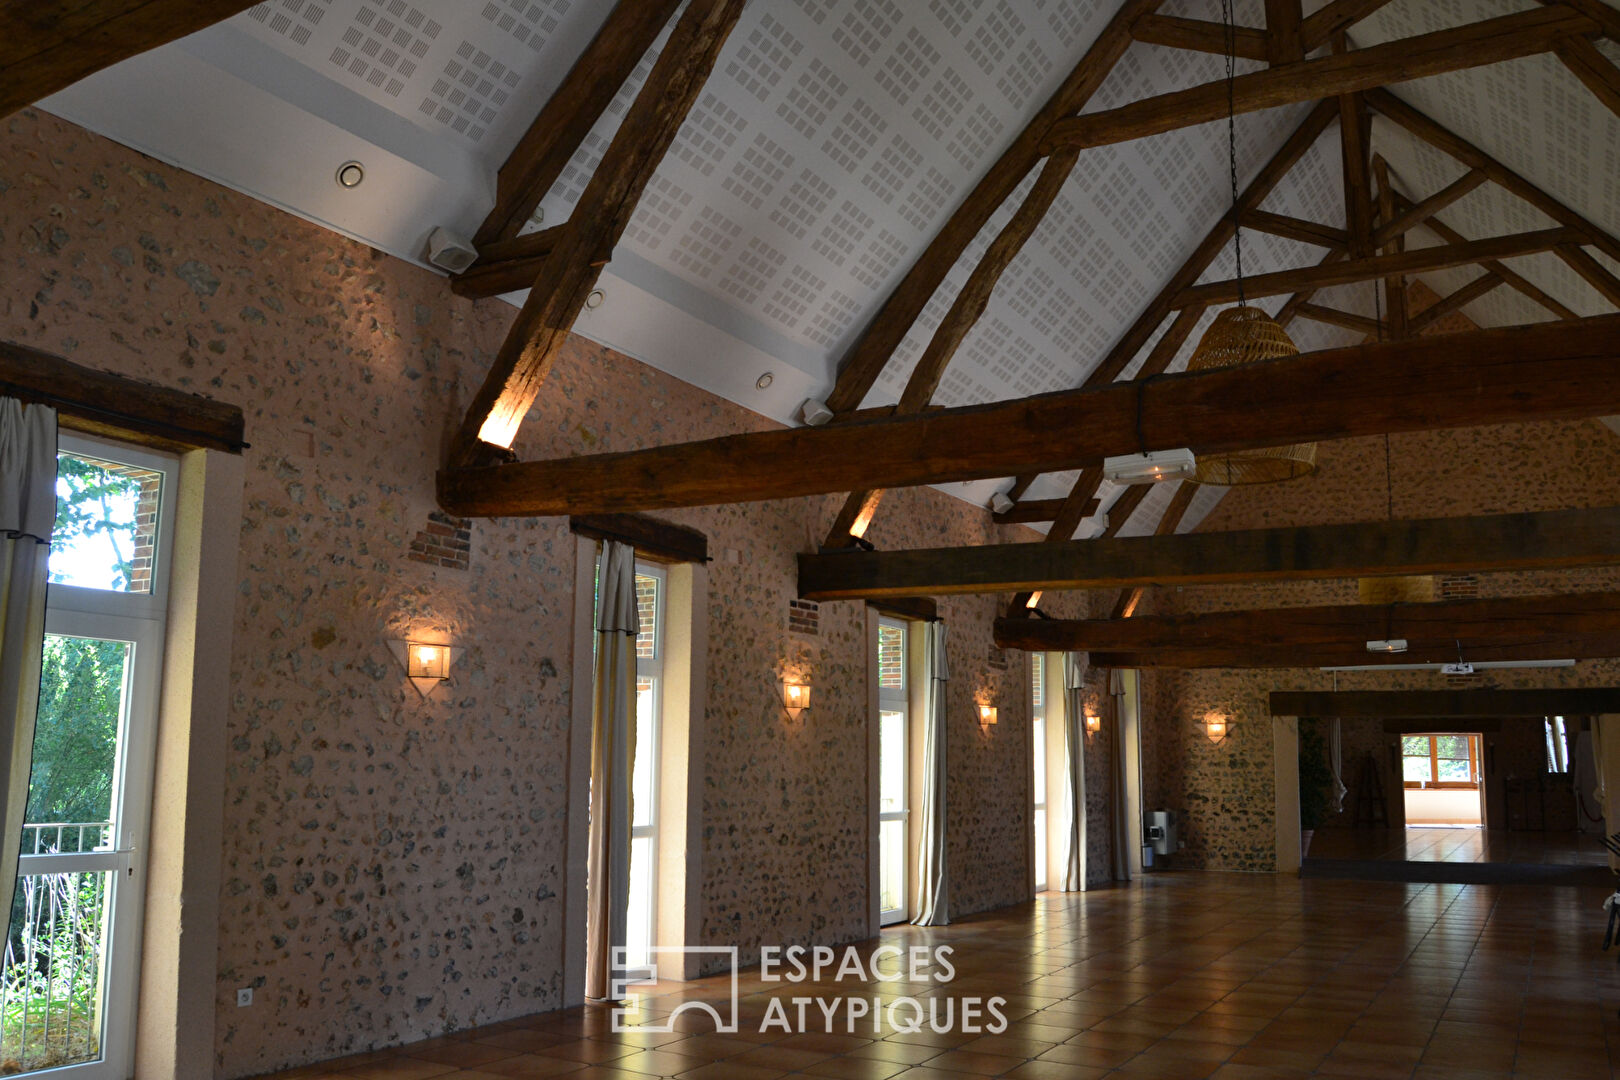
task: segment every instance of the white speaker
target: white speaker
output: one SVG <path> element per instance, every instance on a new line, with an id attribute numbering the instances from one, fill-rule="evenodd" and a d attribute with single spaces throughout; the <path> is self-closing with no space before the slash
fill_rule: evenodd
<path id="1" fill-rule="evenodd" d="M 478 254 L 471 244 L 455 236 L 443 227 L 434 227 L 428 239 L 428 258 L 431 263 L 451 273 L 461 273 L 470 267 L 478 259 Z"/>
<path id="2" fill-rule="evenodd" d="M 817 399 L 811 398 L 805 400 L 800 409 L 801 416 L 805 424 L 809 426 L 822 426 L 832 419 L 834 414 L 825 403 Z"/>
<path id="3" fill-rule="evenodd" d="M 990 498 L 990 507 L 995 514 L 1005 514 L 1015 506 L 1014 502 L 1005 492 L 997 492 Z"/>

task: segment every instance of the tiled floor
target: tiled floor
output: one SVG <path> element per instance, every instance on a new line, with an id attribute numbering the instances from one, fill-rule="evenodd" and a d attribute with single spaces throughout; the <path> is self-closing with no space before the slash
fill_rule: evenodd
<path id="1" fill-rule="evenodd" d="M 1359 829 L 1335 828 L 1316 830 L 1308 854 L 1313 858 L 1397 861 L 1494 862 L 1600 866 L 1606 865 L 1607 855 L 1599 835 L 1567 832 L 1514 832 L 1459 828 Z"/>
<path id="2" fill-rule="evenodd" d="M 1187 872 L 1153 875 L 1137 885 L 1083 894 L 1043 894 L 1036 902 L 929 930 L 902 927 L 858 948 L 864 958 L 878 945 L 950 944 L 957 977 L 945 984 L 824 979 L 815 985 L 762 982 L 757 969 L 741 973 L 740 1034 L 714 1035 L 710 1019 L 688 1011 L 674 1019 L 675 1032 L 612 1034 L 607 1007 L 562 1010 L 285 1073 L 284 1080 L 517 1080 L 558 1076 L 564 1080 L 770 1080 L 784 1076 L 861 1080 L 964 1080 L 975 1075 L 1024 1079 L 1280 1080 L 1309 1076 L 1481 1080 L 1513 1076 L 1565 1080 L 1611 1077 L 1620 1058 L 1620 967 L 1600 949 L 1603 889 L 1389 884 Z M 850 1033 L 840 1012 L 830 1034 L 816 1005 L 795 1033 L 758 1030 L 774 997 L 1004 997 L 1010 1024 L 1002 1034 L 875 1031 L 866 1017 Z M 726 980 L 654 986 L 635 1000 L 637 1025 L 655 1025 L 684 1001 L 725 1001 Z"/>

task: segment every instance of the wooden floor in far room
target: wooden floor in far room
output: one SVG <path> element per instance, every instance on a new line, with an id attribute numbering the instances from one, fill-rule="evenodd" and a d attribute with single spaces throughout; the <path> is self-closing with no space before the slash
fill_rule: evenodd
<path id="1" fill-rule="evenodd" d="M 1598 835 L 1567 832 L 1513 832 L 1472 828 L 1412 827 L 1399 829 L 1342 828 L 1320 829 L 1314 833 L 1308 854 L 1311 859 L 1343 859 L 1364 861 L 1463 862 L 1516 863 L 1554 865 L 1604 866 L 1608 858 Z"/>

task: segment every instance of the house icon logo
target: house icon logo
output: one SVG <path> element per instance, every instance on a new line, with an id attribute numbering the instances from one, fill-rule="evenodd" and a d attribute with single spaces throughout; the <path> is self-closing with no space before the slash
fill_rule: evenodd
<path id="1" fill-rule="evenodd" d="M 725 958 L 725 972 L 729 980 L 728 993 L 724 996 L 683 1001 L 668 1015 L 650 1023 L 634 1023 L 639 1011 L 617 1004 L 611 1012 L 611 1030 L 615 1033 L 633 1031 L 654 1033 L 674 1031 L 674 1022 L 682 1013 L 699 1012 L 708 1014 L 715 1024 L 714 1033 L 729 1034 L 738 1032 L 739 967 L 737 946 L 654 946 L 647 949 L 649 963 L 646 967 L 627 971 L 627 950 L 621 946 L 614 946 L 610 958 L 616 977 L 610 980 L 609 992 L 612 999 L 621 1001 L 635 985 L 658 981 L 660 960 L 664 958 L 672 978 L 684 978 L 688 956 Z"/>

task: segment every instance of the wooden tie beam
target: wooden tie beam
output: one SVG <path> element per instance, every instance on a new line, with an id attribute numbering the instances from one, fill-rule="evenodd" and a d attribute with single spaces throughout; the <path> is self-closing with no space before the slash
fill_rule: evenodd
<path id="1" fill-rule="evenodd" d="M 1620 565 L 1620 506 L 1593 509 L 1186 534 L 1047 544 L 1007 544 L 967 547 L 800 555 L 800 596 L 819 601 L 887 597 L 1308 580 L 1369 576 Z"/>

